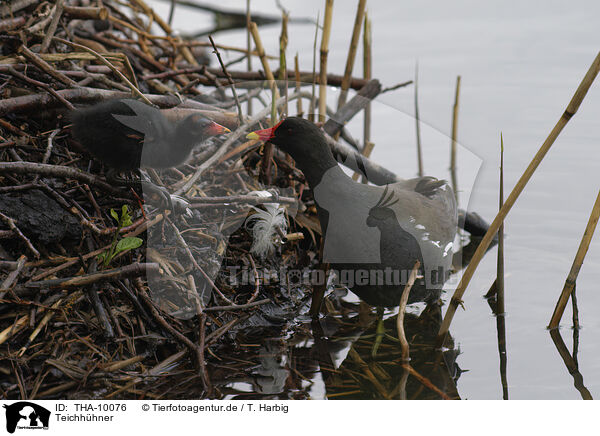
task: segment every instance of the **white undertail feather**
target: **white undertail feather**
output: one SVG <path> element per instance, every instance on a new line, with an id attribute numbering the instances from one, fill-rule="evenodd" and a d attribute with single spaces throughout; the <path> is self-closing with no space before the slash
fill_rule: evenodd
<path id="1" fill-rule="evenodd" d="M 256 212 L 247 219 L 245 224 L 246 228 L 252 231 L 253 239 L 253 243 L 250 252 L 258 257 L 262 258 L 273 253 L 276 247 L 276 240 L 279 236 L 277 229 L 279 229 L 281 233 L 285 234 L 287 230 L 287 223 L 285 215 L 285 208 L 278 203 L 266 203 L 262 205 L 266 210 L 257 207 L 251 206 Z"/>

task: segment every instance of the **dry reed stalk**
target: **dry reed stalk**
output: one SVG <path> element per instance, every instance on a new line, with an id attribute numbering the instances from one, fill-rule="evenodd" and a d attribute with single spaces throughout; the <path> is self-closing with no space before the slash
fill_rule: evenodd
<path id="1" fill-rule="evenodd" d="M 503 221 L 498 230 L 497 276 L 495 281 L 496 297 L 496 318 L 501 380 L 503 391 L 503 399 L 508 401 L 508 385 L 506 372 L 507 364 L 505 313 L 504 286 L 504 225 Z M 499 211 L 502 207 L 504 202 L 504 150 L 503 137 L 501 132 L 500 178 L 499 183 Z"/>
<path id="2" fill-rule="evenodd" d="M 363 44 L 363 78 L 368 81 L 372 79 L 372 45 L 371 22 L 368 16 L 368 12 L 364 12 L 364 19 Z M 364 108 L 363 131 L 363 139 L 364 147 L 360 154 L 368 158 L 373 150 L 375 144 L 371 140 L 371 125 L 372 121 L 371 112 L 371 103 L 369 102 Z M 352 179 L 357 181 L 360 175 L 359 173 L 354 173 Z M 363 176 L 363 183 L 367 183 L 367 181 Z"/>
<path id="3" fill-rule="evenodd" d="M 457 135 L 460 92 L 461 76 L 459 75 L 456 80 L 455 98 L 453 108 L 452 128 L 451 135 L 451 146 L 450 169 L 451 174 L 452 186 L 456 198 L 458 201 L 458 191 L 456 169 Z"/>
<path id="4" fill-rule="evenodd" d="M 401 349 L 401 356 L 402 362 L 407 363 L 410 359 L 409 346 L 404 329 L 404 319 L 406 306 L 411 289 L 417 277 L 417 274 L 420 267 L 420 262 L 417 260 L 411 272 L 402 294 L 399 305 L 399 310 L 397 318 L 398 340 L 399 338 Z"/>
<path id="5" fill-rule="evenodd" d="M 288 115 L 288 104 L 287 100 L 288 94 L 288 84 L 287 63 L 286 52 L 288 41 L 288 34 L 287 30 L 289 15 L 284 11 L 282 11 L 282 25 L 280 37 L 280 57 L 279 59 L 280 63 L 278 80 L 284 82 L 284 94 L 286 101 L 283 107 L 283 115 L 286 116 Z"/>
<path id="6" fill-rule="evenodd" d="M 317 80 L 316 71 L 316 51 L 318 35 L 319 27 L 319 14 L 318 12 L 315 27 L 315 32 L 313 44 L 313 60 L 312 79 L 311 100 L 310 98 L 308 117 L 309 121 L 313 122 L 315 121 L 316 91 L 316 84 Z"/>
<path id="7" fill-rule="evenodd" d="M 424 173 L 423 166 L 423 162 L 421 142 L 420 125 L 420 119 L 418 99 L 418 61 L 415 66 L 414 93 L 414 101 L 416 130 L 417 161 L 418 159 L 418 176 L 422 177 Z"/>
<path id="8" fill-rule="evenodd" d="M 338 102 L 338 110 L 345 104 L 347 97 L 347 91 L 348 91 L 353 68 L 361 29 L 363 22 L 366 5 L 366 0 L 359 0 L 356 12 L 355 20 L 349 48 L 342 82 L 340 96 Z"/>
<path id="9" fill-rule="evenodd" d="M 476 269 L 503 221 L 543 159 L 565 126 L 576 113 L 600 70 L 600 51 L 596 56 L 586 74 L 580 83 L 566 109 L 546 139 L 513 189 L 482 239 L 469 264 L 465 270 L 462 278 L 452 297 L 438 334 L 438 346 L 442 344 L 458 306 L 462 301 L 462 297 Z"/>
<path id="10" fill-rule="evenodd" d="M 592 238 L 600 216 L 600 192 L 599 192 L 594 205 L 574 260 L 562 291 L 555 308 L 548 328 L 551 329 L 557 328 L 561 319 L 566 306 L 570 297 L 574 291 L 575 286 L 578 275 L 588 250 Z"/>
<path id="11" fill-rule="evenodd" d="M 272 71 L 266 57 L 264 47 L 261 40 L 258 30 L 258 28 L 255 22 L 250 22 L 250 30 L 255 44 L 256 50 L 261 61 L 262 66 L 270 88 L 276 100 L 279 100 L 279 94 Z"/>
<path id="12" fill-rule="evenodd" d="M 296 53 L 294 61 L 295 71 L 295 79 L 296 88 L 295 90 L 298 94 L 301 90 L 301 84 L 300 77 L 299 64 L 298 53 Z M 298 99 L 297 100 L 297 116 L 303 117 L 303 112 L 302 99 L 300 98 Z"/>
<path id="13" fill-rule="evenodd" d="M 251 44 L 252 40 L 252 36 L 250 28 L 251 24 L 251 15 L 250 0 L 246 0 L 246 21 L 247 33 L 246 38 L 247 48 L 246 46 L 247 52 L 247 71 L 250 72 L 252 71 L 252 49 Z M 248 99 L 247 104 L 247 115 L 251 116 L 253 108 L 252 107 L 252 99 Z"/>
<path id="14" fill-rule="evenodd" d="M 320 50 L 320 62 L 319 95 L 319 122 L 325 122 L 326 118 L 326 108 L 327 86 L 327 63 L 329 42 L 331 31 L 333 0 L 326 0 L 324 22 Z"/>
<path id="15" fill-rule="evenodd" d="M 505 309 L 504 304 L 504 222 L 502 221 L 498 230 L 498 247 L 497 266 L 496 289 L 497 316 L 504 316 Z M 499 197 L 499 211 L 501 210 L 504 202 L 504 181 L 503 177 L 504 153 L 503 137 L 501 132 L 501 149 L 500 164 Z"/>

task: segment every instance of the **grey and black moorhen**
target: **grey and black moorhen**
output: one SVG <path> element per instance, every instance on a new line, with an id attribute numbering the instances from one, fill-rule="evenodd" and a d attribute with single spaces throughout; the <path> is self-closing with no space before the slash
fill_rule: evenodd
<path id="1" fill-rule="evenodd" d="M 390 307 L 397 306 L 410 272 L 418 259 L 421 264 L 421 277 L 416 281 L 411 291 L 409 302 L 430 300 L 438 297 L 451 269 L 454 239 L 457 231 L 457 210 L 454 193 L 446 182 L 430 177 L 424 177 L 406 180 L 384 186 L 374 186 L 356 182 L 344 172 L 335 159 L 322 132 L 316 125 L 302 118 L 289 117 L 274 127 L 249 133 L 248 138 L 269 141 L 291 155 L 313 191 L 324 239 L 323 261 L 338 273 L 339 280 L 369 305 Z"/>
<path id="2" fill-rule="evenodd" d="M 216 123 L 200 114 L 193 114 L 176 123 L 166 118 L 160 110 L 133 99 L 115 99 L 102 102 L 93 106 L 76 110 L 71 113 L 72 133 L 75 139 L 91 154 L 107 166 L 107 178 L 120 183 L 132 184 L 116 176 L 119 172 L 136 170 L 140 168 L 166 168 L 175 167 L 185 162 L 189 157 L 194 147 L 212 136 L 229 132 L 227 128 Z"/>

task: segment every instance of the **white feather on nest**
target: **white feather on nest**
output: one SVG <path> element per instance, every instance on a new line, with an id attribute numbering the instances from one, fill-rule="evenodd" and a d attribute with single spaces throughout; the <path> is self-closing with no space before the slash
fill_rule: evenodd
<path id="1" fill-rule="evenodd" d="M 279 237 L 279 234 L 285 234 L 287 230 L 287 223 L 285 215 L 285 207 L 278 203 L 263 203 L 264 210 L 255 206 L 251 206 L 255 213 L 248 217 L 244 226 L 252 232 L 253 242 L 250 252 L 258 257 L 263 258 L 274 253 L 276 246 L 276 241 Z M 272 196 L 268 191 L 255 191 L 250 194 L 262 197 Z"/>

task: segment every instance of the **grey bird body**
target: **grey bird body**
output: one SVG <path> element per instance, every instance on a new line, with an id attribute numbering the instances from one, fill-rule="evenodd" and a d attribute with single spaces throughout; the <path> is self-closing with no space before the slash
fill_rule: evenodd
<path id="1" fill-rule="evenodd" d="M 271 129 L 256 132 L 256 136 L 272 142 L 290 154 L 304 174 L 313 192 L 324 237 L 323 261 L 338 273 L 340 281 L 367 303 L 378 306 L 397 306 L 409 274 L 418 259 L 421 264 L 422 278 L 418 279 L 412 289 L 409 301 L 421 301 L 438 296 L 450 272 L 452 265 L 453 244 L 457 229 L 457 210 L 453 191 L 445 182 L 429 177 L 411 179 L 384 186 L 374 186 L 356 182 L 344 172 L 335 160 L 321 131 L 307 120 L 291 117 Z"/>

